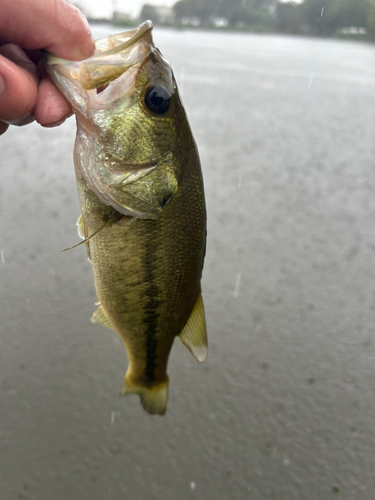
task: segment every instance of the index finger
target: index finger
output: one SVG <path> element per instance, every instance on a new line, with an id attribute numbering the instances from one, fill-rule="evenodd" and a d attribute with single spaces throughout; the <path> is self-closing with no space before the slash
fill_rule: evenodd
<path id="1" fill-rule="evenodd" d="M 76 60 L 87 58 L 93 54 L 95 46 L 87 20 L 76 7 L 61 0 L 12 0 L 0 0 L 0 31 L 2 40 L 14 43 L 26 49 L 45 49 L 55 55 L 65 59 Z"/>

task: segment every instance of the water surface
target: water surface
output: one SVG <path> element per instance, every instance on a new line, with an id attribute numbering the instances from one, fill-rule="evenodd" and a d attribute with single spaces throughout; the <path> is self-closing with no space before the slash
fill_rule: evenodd
<path id="1" fill-rule="evenodd" d="M 10 131 L 0 138 L 0 295 L 1 321 L 0 350 L 0 500 L 26 499 L 45 500 L 159 499 L 308 500 L 324 499 L 369 500 L 374 496 L 375 358 L 375 154 L 375 47 L 369 44 L 317 39 L 156 29 L 155 42 L 173 66 L 201 155 L 208 207 L 208 244 L 203 286 L 211 353 L 204 364 L 198 364 L 178 341 L 173 348 L 169 364 L 170 394 L 167 416 L 153 418 L 143 412 L 137 397 L 118 397 L 127 362 L 124 347 L 115 334 L 89 322 L 96 301 L 91 269 L 83 247 L 61 254 L 60 250 L 78 242 L 75 222 L 79 214 L 72 160 L 75 126 L 73 118 L 54 131 L 34 125 Z M 94 27 L 95 36 L 106 36 L 111 27 Z"/>

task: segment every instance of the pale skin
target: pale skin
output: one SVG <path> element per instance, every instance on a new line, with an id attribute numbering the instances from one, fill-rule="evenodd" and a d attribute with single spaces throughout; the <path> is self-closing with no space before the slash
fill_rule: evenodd
<path id="1" fill-rule="evenodd" d="M 72 112 L 71 106 L 62 96 L 48 77 L 39 59 L 38 50 L 44 49 L 59 57 L 72 60 L 81 60 L 91 56 L 96 48 L 87 21 L 77 8 L 60 0 L 0 0 L 0 135 L 4 133 L 10 125 L 23 126 L 35 120 L 45 128 L 60 125 Z"/>

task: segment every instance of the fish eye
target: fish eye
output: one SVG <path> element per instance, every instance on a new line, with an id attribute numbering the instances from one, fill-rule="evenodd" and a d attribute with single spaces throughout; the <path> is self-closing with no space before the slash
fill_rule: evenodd
<path id="1" fill-rule="evenodd" d="M 168 111 L 170 105 L 171 99 L 171 95 L 167 88 L 162 85 L 156 85 L 148 88 L 144 96 L 144 101 L 148 109 L 152 112 L 159 115 L 164 114 Z"/>

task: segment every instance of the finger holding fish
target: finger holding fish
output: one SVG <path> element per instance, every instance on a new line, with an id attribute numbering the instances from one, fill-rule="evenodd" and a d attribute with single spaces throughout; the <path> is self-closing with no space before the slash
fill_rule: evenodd
<path id="1" fill-rule="evenodd" d="M 71 106 L 49 79 L 38 68 L 38 50 L 44 48 L 60 56 L 72 59 L 81 59 L 89 57 L 94 51 L 94 43 L 87 21 L 77 8 L 60 0 L 17 0 L 11 2 L 0 0 L 0 134 L 4 133 L 10 124 L 19 126 L 29 124 L 35 119 L 43 126 L 56 126 L 72 113 Z"/>

